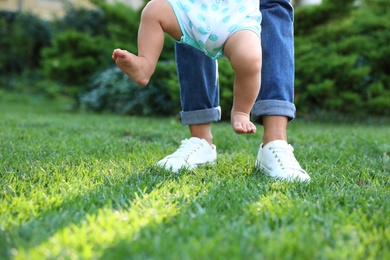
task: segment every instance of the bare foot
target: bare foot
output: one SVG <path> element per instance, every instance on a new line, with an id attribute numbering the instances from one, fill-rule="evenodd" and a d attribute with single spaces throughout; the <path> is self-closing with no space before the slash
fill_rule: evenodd
<path id="1" fill-rule="evenodd" d="M 150 73 L 150 69 L 148 64 L 146 58 L 137 56 L 125 50 L 115 49 L 113 52 L 112 57 L 115 61 L 118 67 L 131 79 L 138 84 L 142 86 L 147 85 L 153 72 Z"/>
<path id="2" fill-rule="evenodd" d="M 242 112 L 234 111 L 232 111 L 231 116 L 231 122 L 233 130 L 238 134 L 248 134 L 255 133 L 256 131 L 256 126 L 250 121 L 249 116 L 249 115 Z"/>

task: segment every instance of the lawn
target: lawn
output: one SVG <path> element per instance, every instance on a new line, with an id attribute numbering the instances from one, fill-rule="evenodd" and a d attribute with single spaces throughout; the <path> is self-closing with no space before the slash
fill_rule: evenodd
<path id="1" fill-rule="evenodd" d="M 178 118 L 147 118 L 67 112 L 64 104 L 32 99 L 6 99 L 0 98 L 0 259 L 390 259 L 390 171 L 389 148 L 390 125 L 383 123 L 368 124 L 358 123 L 326 123 L 295 120 L 289 125 L 289 139 L 302 166 L 310 173 L 312 180 L 309 184 L 280 182 L 270 179 L 254 168 L 254 164 L 262 132 L 260 126 L 257 134 L 242 136 L 234 134 L 228 123 L 217 123 L 213 125 L 214 140 L 219 154 L 215 165 L 175 174 L 158 168 L 154 163 L 179 147 L 181 139 L 188 138 L 187 128 L 180 125 Z"/>

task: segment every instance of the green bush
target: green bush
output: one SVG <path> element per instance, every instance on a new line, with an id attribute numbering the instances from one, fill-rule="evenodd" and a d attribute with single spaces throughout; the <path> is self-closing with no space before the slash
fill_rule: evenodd
<path id="1" fill-rule="evenodd" d="M 110 49 L 119 48 L 125 49 L 133 53 L 137 53 L 138 50 L 137 45 L 137 38 L 142 8 L 138 10 L 135 10 L 127 5 L 119 2 L 111 4 L 101 0 L 91 0 L 104 14 L 105 24 L 111 45 L 110 44 Z M 174 41 L 170 36 L 165 37 L 164 49 L 159 60 L 169 60 L 174 58 Z M 145 0 L 145 4 L 149 1 Z"/>
<path id="2" fill-rule="evenodd" d="M 230 120 L 230 116 L 233 103 L 233 87 L 234 79 L 235 75 L 233 70 L 229 61 L 222 59 L 218 61 L 218 70 L 220 94 L 221 117 L 222 120 Z"/>
<path id="3" fill-rule="evenodd" d="M 0 14 L 0 45 L 1 49 L 0 62 L 0 74 L 1 82 L 0 86 L 7 86 L 12 89 L 12 84 L 9 82 L 14 76 L 22 73 L 27 70 L 33 70 L 39 68 L 42 49 L 50 44 L 51 38 L 51 31 L 50 24 L 47 22 L 39 19 L 31 14 L 25 13 L 1 11 Z"/>
<path id="4" fill-rule="evenodd" d="M 353 8 L 353 4 L 356 0 L 323 0 L 321 5 L 311 5 L 305 6 L 298 8 L 295 14 L 295 35 L 306 35 L 319 26 L 330 21 L 337 20 L 341 19 L 349 15 Z"/>
<path id="5" fill-rule="evenodd" d="M 112 63 L 111 54 L 113 49 L 121 47 L 137 54 L 137 36 L 141 11 L 120 3 L 109 4 L 102 0 L 91 0 L 98 9 L 82 10 L 70 8 L 64 17 L 51 23 L 25 13 L 0 12 L 0 44 L 2 52 L 0 56 L 0 87 L 20 91 L 23 85 L 30 89 L 28 93 L 42 92 L 49 96 L 56 96 L 59 92 L 72 96 L 77 102 L 82 92 L 84 106 L 92 110 L 146 115 L 157 114 L 175 114 L 180 108 L 180 98 L 174 58 L 174 40 L 167 35 L 162 55 L 149 85 L 141 90 L 126 78 L 132 92 L 120 97 L 110 90 L 107 83 L 96 84 L 99 80 L 103 82 L 102 75 L 110 74 Z M 390 2 L 386 0 L 362 0 L 358 5 L 352 0 L 324 0 L 321 5 L 297 8 L 295 15 L 296 91 L 295 102 L 299 113 L 311 113 L 318 111 L 365 115 L 385 115 L 390 114 L 390 30 Z M 223 119 L 229 119 L 233 98 L 234 73 L 228 61 L 219 60 L 220 99 Z M 142 99 L 136 95 L 141 95 L 146 104 L 135 104 L 136 99 Z M 113 80 L 122 78 L 111 76 Z M 128 85 L 120 84 L 124 89 Z M 50 87 L 52 80 L 55 87 Z M 148 98 L 155 95 L 155 99 Z M 124 105 L 129 102 L 128 108 Z"/>
<path id="6" fill-rule="evenodd" d="M 101 0 L 91 0 L 92 4 L 93 3 L 103 12 L 105 21 L 105 25 L 110 43 L 108 47 L 112 50 L 118 48 L 126 49 L 131 52 L 136 53 L 137 51 L 137 40 L 138 30 L 140 19 L 140 10 L 135 10 L 127 5 L 119 2 L 112 4 L 107 3 Z"/>
<path id="7" fill-rule="evenodd" d="M 43 67 L 45 75 L 62 83 L 65 87 L 66 93 L 72 95 L 78 102 L 79 94 L 97 86 L 94 84 L 91 85 L 91 81 L 112 64 L 111 54 L 114 48 L 119 48 L 126 49 L 137 54 L 137 38 L 140 15 L 140 10 L 134 10 L 130 7 L 122 3 L 108 4 L 99 0 L 94 0 L 93 3 L 97 5 L 98 9 L 94 10 L 87 10 L 69 9 L 67 15 L 60 20 L 55 22 L 55 27 L 58 32 L 53 40 L 51 48 L 46 48 L 43 53 Z M 173 49 L 173 41 L 168 36 L 164 48 L 164 53 L 161 57 L 162 61 L 174 58 Z M 172 78 L 161 77 L 161 81 L 168 81 Z M 107 109 L 111 111 L 120 111 L 118 110 Z"/>
<path id="8" fill-rule="evenodd" d="M 61 99 L 64 92 L 63 85 L 59 84 L 58 82 L 54 81 L 42 76 L 39 71 L 31 71 L 23 73 L 13 78 L 12 83 L 12 92 L 22 94 L 28 96 L 38 96 L 51 99 L 52 100 L 57 99 Z"/>
<path id="9" fill-rule="evenodd" d="M 87 84 L 90 90 L 82 95 L 81 103 L 86 109 L 96 111 L 108 111 L 123 114 L 148 115 L 169 115 L 176 114 L 180 108 L 180 98 L 174 58 L 174 40 L 168 36 L 165 39 L 164 49 L 159 61 L 155 72 L 148 86 L 142 88 L 130 80 L 119 70 L 110 68 L 106 70 L 100 75 L 92 74 L 95 78 L 91 83 Z M 137 53 L 137 37 L 141 11 L 133 9 L 121 3 L 108 4 L 100 0 L 91 1 L 98 6 L 104 15 L 105 24 L 109 41 L 104 46 L 105 50 L 111 53 L 114 48 L 120 48 L 129 50 L 130 52 Z M 117 84 L 114 80 L 118 80 Z M 109 59 L 111 61 L 110 54 Z"/>
<path id="10" fill-rule="evenodd" d="M 71 6 L 67 11 L 65 16 L 58 20 L 53 22 L 55 30 L 59 32 L 71 30 L 76 30 L 74 31 L 85 33 L 91 36 L 108 36 L 107 23 L 108 22 L 104 13 L 101 9 L 78 9 Z"/>
<path id="11" fill-rule="evenodd" d="M 295 50 L 296 56 L 296 103 L 299 112 L 306 113 L 320 110 L 358 115 L 363 116 L 370 114 L 386 115 L 390 113 L 390 77 L 390 49 L 389 45 L 390 39 L 390 21 L 389 17 L 390 5 L 389 1 L 363 1 L 359 6 L 354 6 L 350 0 L 349 6 L 343 5 L 344 9 L 350 11 L 329 17 L 323 15 L 323 20 L 318 20 L 324 10 L 336 10 L 340 5 L 339 1 L 328 0 L 318 7 L 302 7 L 296 11 L 296 26 Z M 309 22 L 316 20 L 311 27 Z"/>
<path id="12" fill-rule="evenodd" d="M 180 109 L 180 91 L 177 73 L 175 59 L 169 59 L 167 60 L 160 60 L 157 64 L 156 70 L 151 79 L 151 83 L 149 85 L 155 81 L 163 81 L 167 85 L 170 99 L 170 107 L 173 108 L 172 113 L 177 113 Z"/>
<path id="13" fill-rule="evenodd" d="M 142 87 L 131 81 L 119 68 L 115 67 L 102 72 L 92 83 L 92 89 L 82 95 L 80 100 L 82 107 L 87 110 L 97 112 L 109 112 L 121 114 L 145 116 L 168 115 L 172 115 L 175 104 L 171 100 L 168 86 L 165 81 L 157 79 L 151 80 L 147 86 Z"/>
<path id="14" fill-rule="evenodd" d="M 100 36 L 92 37 L 87 34 L 78 32 L 71 30 L 73 31 L 64 31 L 55 36 L 52 43 L 52 46 L 43 50 L 43 64 L 44 74 L 51 79 L 61 82 L 65 86 L 67 93 L 77 98 L 78 94 L 87 88 L 92 76 L 107 67 L 111 59 L 111 51 L 105 48 L 107 40 L 106 38 Z"/>
<path id="15" fill-rule="evenodd" d="M 43 75 L 64 85 L 65 93 L 75 98 L 77 104 L 79 101 L 79 94 L 91 88 L 90 84 L 94 77 L 98 75 L 112 64 L 111 54 L 113 49 L 118 47 L 127 48 L 133 52 L 136 45 L 136 40 L 137 30 L 132 30 L 132 28 L 138 28 L 139 20 L 139 12 L 123 4 L 108 5 L 102 1 L 92 1 L 96 3 L 98 8 L 90 10 L 69 8 L 66 15 L 62 18 L 53 22 L 53 28 L 55 34 L 50 47 L 43 50 Z"/>

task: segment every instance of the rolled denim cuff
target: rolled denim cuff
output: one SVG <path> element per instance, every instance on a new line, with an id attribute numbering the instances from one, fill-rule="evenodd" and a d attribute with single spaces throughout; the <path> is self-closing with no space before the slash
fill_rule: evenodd
<path id="1" fill-rule="evenodd" d="M 203 124 L 220 121 L 221 119 L 221 109 L 219 105 L 218 107 L 214 108 L 205 109 L 192 111 L 181 111 L 180 114 L 180 120 L 183 125 L 190 125 Z"/>
<path id="2" fill-rule="evenodd" d="M 257 123 L 262 125 L 263 123 L 262 117 L 265 116 L 283 116 L 288 117 L 289 122 L 290 121 L 294 119 L 296 114 L 296 108 L 294 104 L 290 102 L 277 100 L 258 100 L 253 107 L 252 112 L 252 120 Z"/>

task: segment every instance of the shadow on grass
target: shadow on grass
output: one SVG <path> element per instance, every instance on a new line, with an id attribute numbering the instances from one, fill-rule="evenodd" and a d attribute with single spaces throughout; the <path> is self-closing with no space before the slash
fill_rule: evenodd
<path id="1" fill-rule="evenodd" d="M 181 207 L 180 213 L 157 225 L 153 223 L 143 227 L 135 237 L 127 237 L 104 249 L 99 259 L 151 259 L 155 258 L 164 259 L 193 259 L 202 258 L 217 259 L 240 258 L 244 259 L 261 253 L 256 245 L 256 232 L 260 232 L 262 227 L 253 225 L 252 219 L 258 218 L 249 212 L 248 207 L 259 200 L 260 196 L 269 197 L 274 197 L 275 193 L 284 193 L 296 183 L 288 184 L 276 181 L 259 170 L 254 168 L 242 176 L 237 176 L 237 181 L 233 178 L 225 178 L 224 172 L 216 170 L 216 175 L 211 181 L 217 185 L 210 187 L 207 193 L 199 194 L 186 204 Z M 299 185 L 298 191 L 305 193 L 304 185 Z M 245 237 L 249 232 L 253 237 Z M 275 224 L 273 228 L 277 229 L 279 226 Z M 202 183 L 208 180 L 202 179 Z"/>
<path id="2" fill-rule="evenodd" d="M 166 181 L 171 181 L 180 178 L 180 176 L 156 167 L 150 167 L 138 173 L 129 173 L 128 178 L 122 182 L 112 183 L 107 177 L 104 182 L 88 192 L 87 193 L 74 196 L 69 196 L 60 204 L 40 212 L 39 213 L 20 225 L 14 226 L 7 230 L 0 230 L 0 241 L 1 243 L 0 252 L 2 256 L 10 256 L 10 249 L 16 247 L 21 247 L 28 250 L 45 242 L 57 232 L 71 225 L 79 226 L 85 221 L 87 216 L 92 215 L 96 215 L 100 209 L 108 205 L 112 205 L 113 210 L 119 209 L 127 209 L 131 207 L 133 201 L 137 195 L 148 193 Z"/>
<path id="3" fill-rule="evenodd" d="M 137 196 L 141 197 L 163 188 L 166 182 L 177 182 L 179 187 L 197 190 L 182 203 L 178 205 L 180 209 L 177 215 L 167 215 L 167 219 L 160 223 L 152 222 L 142 226 L 134 233 L 151 234 L 177 224 L 182 225 L 195 216 L 201 216 L 203 221 L 209 225 L 207 218 L 208 213 L 211 221 L 222 221 L 221 217 L 230 214 L 230 220 L 240 216 L 240 212 L 247 204 L 257 200 L 259 195 L 280 189 L 274 186 L 272 180 L 261 172 L 253 168 L 251 172 L 246 170 L 246 174 L 233 173 L 237 176 L 225 176 L 225 172 L 214 166 L 208 169 L 197 172 L 182 171 L 176 174 L 154 166 L 135 173 L 130 173 L 124 181 L 116 182 L 106 178 L 104 182 L 86 193 L 68 197 L 60 204 L 40 212 L 26 222 L 11 228 L 0 236 L 1 241 L 6 243 L 1 246 L 9 249 L 2 250 L 4 254 L 9 257 L 11 248 L 20 247 L 29 250 L 47 241 L 58 232 L 70 226 L 81 227 L 91 215 L 98 215 L 100 209 L 111 206 L 114 211 L 118 209 L 127 211 L 134 207 Z M 135 235 L 120 240 L 103 251 L 101 259 L 114 258 L 134 254 L 142 255 L 148 252 L 143 252 L 146 241 L 134 240 Z M 182 239 L 191 239 L 191 227 L 177 227 L 183 235 Z M 188 184 L 182 177 L 193 177 L 197 179 L 192 183 Z M 218 230 L 210 231 L 209 236 L 214 236 Z M 197 189 L 202 189 L 207 186 L 206 192 L 198 192 Z M 152 243 L 154 237 L 149 237 L 148 241 Z M 202 236 L 201 232 L 195 236 Z M 198 228 L 195 224 L 194 229 Z"/>

